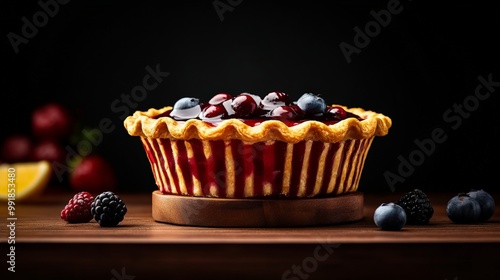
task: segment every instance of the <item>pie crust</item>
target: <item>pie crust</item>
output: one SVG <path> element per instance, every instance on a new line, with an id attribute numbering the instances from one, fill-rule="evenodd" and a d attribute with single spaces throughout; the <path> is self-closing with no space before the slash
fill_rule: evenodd
<path id="1" fill-rule="evenodd" d="M 248 125 L 236 118 L 226 119 L 215 126 L 199 119 L 192 119 L 185 121 L 177 121 L 169 117 L 157 117 L 173 108 L 169 106 L 159 109 L 152 108 L 147 111 L 136 111 L 133 115 L 126 118 L 124 124 L 130 136 L 138 136 L 150 138 L 165 138 L 183 140 L 195 139 L 206 140 L 227 140 L 236 139 L 248 142 L 262 142 L 270 140 L 275 140 L 290 143 L 296 143 L 302 141 L 319 141 L 333 143 L 351 139 L 364 139 L 376 136 L 385 136 L 393 123 L 390 118 L 382 114 L 358 108 L 349 108 L 339 105 L 332 106 L 338 106 L 361 117 L 362 121 L 352 118 L 346 119 L 332 125 L 327 125 L 319 121 L 306 121 L 293 126 L 289 126 L 278 120 L 267 120 L 255 126 Z"/>
<path id="2" fill-rule="evenodd" d="M 334 105 L 355 114 L 363 120 L 348 118 L 338 122 L 329 124 L 313 120 L 307 120 L 293 125 L 277 120 L 267 120 L 255 125 L 249 125 L 240 119 L 225 119 L 215 124 L 196 119 L 177 121 L 165 114 L 173 108 L 168 107 L 138 111 L 124 120 L 124 125 L 131 136 L 139 136 L 148 159 L 158 188 L 164 194 L 206 197 L 229 198 L 300 198 L 338 195 L 357 191 L 363 167 L 368 151 L 375 136 L 385 136 L 393 123 L 390 118 L 382 114 L 357 108 Z"/>

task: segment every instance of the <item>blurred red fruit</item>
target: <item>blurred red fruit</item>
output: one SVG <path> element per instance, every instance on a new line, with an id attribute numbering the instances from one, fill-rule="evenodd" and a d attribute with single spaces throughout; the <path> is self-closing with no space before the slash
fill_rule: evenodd
<path id="1" fill-rule="evenodd" d="M 73 121 L 71 115 L 67 109 L 62 104 L 54 103 L 49 103 L 35 109 L 32 114 L 32 124 L 33 134 L 40 139 L 53 139 L 58 140 L 67 138 L 71 134 L 73 126 Z"/>
<path id="2" fill-rule="evenodd" d="M 115 172 L 111 164 L 102 156 L 97 154 L 93 154 L 83 158 L 75 167 L 70 176 L 70 186 L 75 192 L 86 191 L 93 193 L 99 193 L 105 191 L 111 191 L 116 189 L 117 181 Z"/>
<path id="3" fill-rule="evenodd" d="M 65 155 L 65 152 L 62 146 L 58 142 L 51 140 L 45 140 L 35 145 L 33 149 L 33 159 L 38 161 L 41 160 L 46 160 L 50 162 L 56 162 L 63 163 Z"/>
<path id="4" fill-rule="evenodd" d="M 1 157 L 3 161 L 8 162 L 22 162 L 31 160 L 32 143 L 31 139 L 27 136 L 23 135 L 12 135 L 7 137 L 2 144 L 1 151 Z"/>

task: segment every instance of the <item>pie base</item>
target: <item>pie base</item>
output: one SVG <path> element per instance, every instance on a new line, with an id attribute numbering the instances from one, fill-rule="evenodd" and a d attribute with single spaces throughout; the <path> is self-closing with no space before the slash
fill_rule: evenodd
<path id="1" fill-rule="evenodd" d="M 361 192 L 356 192 L 328 197 L 316 198 L 286 199 L 227 199 L 184 196 L 164 194 L 157 190 L 152 193 L 152 218 L 157 222 L 188 226 L 213 227 L 294 227 L 322 226 L 354 222 L 363 219 L 363 205 L 364 197 Z"/>

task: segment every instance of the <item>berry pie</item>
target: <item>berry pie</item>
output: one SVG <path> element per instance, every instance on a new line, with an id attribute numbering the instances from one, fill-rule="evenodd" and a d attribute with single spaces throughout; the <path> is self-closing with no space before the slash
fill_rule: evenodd
<path id="1" fill-rule="evenodd" d="M 124 125 L 131 136 L 139 136 L 151 166 L 155 181 L 160 191 L 165 194 L 204 197 L 229 198 L 300 198 L 338 195 L 356 191 L 367 154 L 374 137 L 386 135 L 393 122 L 390 118 L 382 114 L 357 108 L 349 108 L 339 105 L 328 105 L 321 96 L 307 92 L 296 100 L 291 100 L 288 94 L 276 91 L 263 96 L 247 93 L 243 93 L 233 96 L 227 93 L 218 93 L 206 102 L 194 97 L 182 97 L 172 106 L 136 112 L 125 119 Z"/>

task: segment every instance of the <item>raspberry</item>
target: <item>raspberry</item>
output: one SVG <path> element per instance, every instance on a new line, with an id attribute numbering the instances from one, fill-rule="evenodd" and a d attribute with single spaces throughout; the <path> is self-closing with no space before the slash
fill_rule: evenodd
<path id="1" fill-rule="evenodd" d="M 411 191 L 402 195 L 402 197 L 395 203 L 402 207 L 405 211 L 407 215 L 407 224 L 428 224 L 434 212 L 434 210 L 427 195 L 422 191 L 418 189 L 415 189 Z"/>
<path id="2" fill-rule="evenodd" d="M 72 197 L 68 202 L 68 203 L 61 212 L 61 219 L 70 223 L 86 223 L 90 221 L 93 217 L 91 213 L 91 204 L 94 199 L 92 195 L 88 192 L 79 192 Z"/>
<path id="3" fill-rule="evenodd" d="M 98 222 L 101 227 L 111 227 L 115 226 L 122 221 L 127 211 L 125 203 L 121 200 L 119 196 L 110 191 L 102 193 L 95 197 L 95 198 L 91 205 L 91 213 L 96 221 Z"/>

